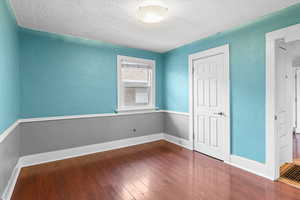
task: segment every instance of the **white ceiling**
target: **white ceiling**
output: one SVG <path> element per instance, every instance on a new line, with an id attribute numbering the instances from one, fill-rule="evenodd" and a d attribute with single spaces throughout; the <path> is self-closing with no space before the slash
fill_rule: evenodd
<path id="1" fill-rule="evenodd" d="M 164 52 L 199 39 L 250 21 L 259 17 L 300 2 L 300 0 L 161 0 L 169 9 L 168 15 L 165 21 L 158 24 L 144 24 L 136 18 L 136 11 L 137 7 L 143 0 L 11 0 L 11 2 L 17 17 L 17 21 L 20 26 L 32 29 L 61 34 L 66 34 L 121 45 L 149 50 L 159 52 Z"/>

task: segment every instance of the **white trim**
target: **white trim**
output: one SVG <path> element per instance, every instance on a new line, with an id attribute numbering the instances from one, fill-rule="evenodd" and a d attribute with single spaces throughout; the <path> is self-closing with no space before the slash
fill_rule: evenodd
<path id="1" fill-rule="evenodd" d="M 114 117 L 130 115 L 134 115 L 145 114 L 163 112 L 167 112 L 177 114 L 181 114 L 185 115 L 188 113 L 183 113 L 170 111 L 158 110 L 158 108 L 154 108 L 150 109 L 150 107 L 148 111 L 147 109 L 141 110 L 137 110 L 139 109 L 130 112 L 128 109 L 128 112 L 113 113 L 95 114 L 78 115 L 62 116 L 46 117 L 36 118 L 22 118 L 18 120 L 12 125 L 3 132 L 0 136 L 0 144 L 8 134 L 20 123 L 35 122 L 44 121 L 63 120 L 74 119 L 89 118 L 108 117 Z"/>
<path id="2" fill-rule="evenodd" d="M 146 110 L 144 111 L 129 112 L 119 113 L 115 113 L 97 114 L 77 115 L 63 116 L 46 117 L 38 118 L 29 118 L 19 119 L 19 121 L 20 123 L 33 122 L 45 121 L 60 120 L 74 119 L 87 118 L 107 117 L 115 117 L 127 115 L 135 115 L 142 114 L 155 113 L 160 111 L 152 110 L 146 111 Z"/>
<path id="3" fill-rule="evenodd" d="M 187 112 L 180 112 L 168 110 L 160 110 L 161 112 L 173 114 L 182 115 L 189 116 L 189 113 Z"/>
<path id="4" fill-rule="evenodd" d="M 5 132 L 0 133 L 0 144 L 4 141 L 7 136 L 16 128 L 19 123 L 19 120 L 16 120 L 12 125 L 5 130 L 3 131 Z"/>
<path id="5" fill-rule="evenodd" d="M 156 110 L 159 108 L 149 108 L 149 110 L 146 109 L 142 110 L 137 110 L 139 109 L 133 110 L 129 110 L 126 112 L 125 110 L 121 112 L 121 111 L 118 113 L 114 113 L 94 114 L 80 115 L 60 116 L 49 117 L 33 118 L 22 118 L 15 122 L 16 123 L 20 123 L 35 122 L 44 121 L 63 120 L 74 119 L 89 118 L 108 117 L 115 117 L 127 115 L 134 115 L 143 114 L 156 113 L 161 112 L 174 114 L 183 115 L 189 116 L 189 113 L 172 111 L 166 110 Z M 0 144 L 3 139 L 1 138 L 4 137 L 5 137 L 4 134 L 8 129 L 0 135 Z M 14 124 L 15 127 L 18 124 Z"/>
<path id="6" fill-rule="evenodd" d="M 55 151 L 49 152 L 30 155 L 21 157 L 19 161 L 21 167 L 31 166 L 33 165 L 60 160 L 91 154 L 116 149 L 127 147 L 140 144 L 151 142 L 164 139 L 164 137 L 163 133 L 157 133 L 159 134 L 155 134 L 144 136 L 136 137 L 124 139 L 108 142 L 96 144 L 83 146 Z"/>
<path id="7" fill-rule="evenodd" d="M 228 83 L 228 87 L 226 103 L 226 109 L 228 109 L 224 111 L 228 117 L 229 122 L 228 122 L 225 133 L 226 135 L 225 140 L 225 149 L 226 149 L 224 161 L 228 161 L 230 158 L 231 138 L 230 123 L 231 119 L 230 106 L 230 68 L 229 49 L 229 45 L 227 44 L 222 46 L 221 46 L 203 51 L 193 54 L 192 53 L 189 57 L 189 113 L 190 117 L 189 122 L 189 140 L 193 141 L 193 149 L 194 147 L 193 135 L 194 129 L 194 112 L 193 103 L 194 105 L 193 99 L 194 95 L 193 92 L 194 92 L 193 85 L 194 72 L 193 67 L 193 60 L 216 55 L 220 54 L 224 54 L 225 55 L 226 65 L 226 72 Z"/>
<path id="8" fill-rule="evenodd" d="M 91 145 L 84 146 L 72 148 L 49 152 L 37 154 L 30 155 L 21 157 L 18 162 L 13 171 L 8 183 L 2 196 L 3 200 L 10 200 L 18 177 L 22 167 L 25 167 L 44 163 L 66 159 L 81 156 L 99 152 L 122 148 L 140 144 L 161 140 L 165 140 L 167 141 L 183 147 L 187 149 L 192 150 L 192 143 L 185 139 L 177 137 L 164 133 L 154 134 L 145 136 L 130 138 L 108 142 Z"/>
<path id="9" fill-rule="evenodd" d="M 150 105 L 147 107 L 150 107 L 155 108 L 156 102 L 156 62 L 155 60 L 139 58 L 135 57 L 124 56 L 122 55 L 117 55 L 117 110 L 119 110 L 121 111 L 125 109 L 126 111 L 127 107 L 123 106 L 122 106 L 121 102 L 123 101 L 122 96 L 122 82 L 120 81 L 121 77 L 121 72 L 122 62 L 124 62 L 124 60 L 131 63 L 140 63 L 148 66 L 153 69 L 152 70 L 151 91 L 152 89 L 151 93 L 150 97 L 151 97 L 150 101 Z M 140 106 L 137 106 L 134 108 L 143 110 L 143 106 L 139 107 Z M 134 109 L 130 109 L 128 110 L 132 110 Z"/>
<path id="10" fill-rule="evenodd" d="M 193 92 L 194 94 L 193 79 L 194 79 L 193 72 L 194 74 L 193 65 L 193 61 L 190 55 L 189 58 L 189 67 L 188 71 L 189 75 L 189 86 L 188 84 L 189 92 L 189 140 L 192 141 L 192 146 L 194 151 L 194 116 L 193 118 L 194 112 L 194 97 Z"/>
<path id="11" fill-rule="evenodd" d="M 265 178 L 273 180 L 268 174 L 267 167 L 265 164 L 252 160 L 242 157 L 234 155 L 231 155 L 230 157 L 230 161 L 226 161 L 225 163 L 249 172 L 255 174 L 259 176 L 265 177 Z"/>
<path id="12" fill-rule="evenodd" d="M 269 175 L 268 176 L 275 180 L 279 177 L 279 164 L 278 138 L 276 137 L 274 117 L 275 115 L 275 94 L 276 96 L 275 89 L 275 42 L 279 39 L 283 39 L 287 42 L 300 39 L 300 24 L 290 26 L 286 28 L 280 29 L 266 34 L 266 98 L 265 96 L 266 102 L 266 120 L 265 118 L 266 124 L 265 130 L 266 140 L 266 163 L 268 170 Z"/>
<path id="13" fill-rule="evenodd" d="M 152 66 L 150 64 L 146 64 L 139 62 L 134 62 L 122 61 L 121 64 L 126 65 L 130 65 L 143 67 L 147 68 Z M 129 58 L 131 57 L 126 57 L 128 58 Z M 124 57 L 125 59 L 125 56 L 123 56 Z"/>
<path id="14" fill-rule="evenodd" d="M 186 139 L 181 138 L 165 133 L 164 134 L 164 139 L 169 142 L 183 147 L 190 150 L 194 150 L 193 149 L 192 141 L 190 141 Z"/>
<path id="15" fill-rule="evenodd" d="M 147 112 L 152 111 L 156 111 L 158 108 L 150 106 L 146 107 L 130 107 L 122 108 L 115 110 L 119 113 L 117 114 L 122 113 L 133 113 L 131 112 L 139 113 L 149 111 Z"/>
<path id="16" fill-rule="evenodd" d="M 106 114 L 97 114 L 79 115 L 61 116 L 48 117 L 34 118 L 21 118 L 20 121 L 22 123 L 31 122 L 48 121 L 59 120 L 74 119 L 87 118 L 104 117 L 109 117 L 117 115 L 118 114 L 112 113 L 108 113 Z"/>
<path id="17" fill-rule="evenodd" d="M 4 200 L 8 200 L 10 199 L 13 192 L 14 187 L 16 183 L 20 170 L 20 168 L 17 163 L 13 170 L 9 180 L 2 195 L 2 199 Z M 20 123 L 19 120 L 16 120 L 13 124 L 4 131 L 0 136 L 0 145 L 15 129 L 19 124 Z"/>
<path id="18" fill-rule="evenodd" d="M 154 134 L 145 136 L 130 138 L 108 142 L 97 144 L 78 147 L 43 153 L 25 156 L 20 158 L 12 173 L 7 185 L 2 196 L 3 200 L 9 200 L 13 192 L 21 168 L 24 167 L 42 163 L 60 160 L 94 153 L 111 150 L 154 141 L 163 140 L 170 142 L 183 147 L 190 150 L 193 150 L 193 140 L 188 140 L 164 133 Z M 270 177 L 267 166 L 261 163 L 234 155 L 230 155 L 230 161 L 224 161 L 231 165 L 269 179 L 274 180 L 273 177 Z M 42 121 L 66 119 L 71 119 L 91 117 L 119 116 L 124 114 L 98 114 L 96 115 L 66 116 L 62 117 L 44 118 L 37 118 L 32 121 Z M 24 122 L 31 122 L 32 119 L 27 119 L 23 121 L 19 119 L 5 131 L 1 136 L 1 141 L 2 141 L 16 128 L 19 123 Z M 183 114 L 179 112 L 167 111 L 161 110 L 163 111 L 155 111 L 158 112 L 168 112 L 177 114 Z M 154 113 L 152 112 L 145 112 L 148 113 Z M 139 113 L 133 113 L 136 114 L 141 114 Z M 182 115 L 187 115 L 185 113 Z"/>
<path id="19" fill-rule="evenodd" d="M 164 133 L 154 134 L 145 136 L 130 138 L 108 142 L 91 145 L 84 146 L 72 148 L 49 152 L 24 156 L 19 159 L 18 163 L 15 167 L 6 188 L 2 198 L 5 200 L 9 200 L 13 192 L 19 174 L 22 167 L 25 167 L 44 163 L 66 159 L 81 156 L 99 152 L 122 148 L 140 144 L 161 140 L 165 140 L 188 149 L 192 150 L 192 143 L 185 139 L 177 137 Z"/>
<path id="20" fill-rule="evenodd" d="M 14 168 L 7 185 L 2 195 L 2 199 L 5 200 L 10 200 L 12 195 L 18 178 L 21 170 L 21 166 L 20 168 L 19 164 L 18 162 Z"/>
<path id="21" fill-rule="evenodd" d="M 23 167 L 55 161 L 86 155 L 99 152 L 122 148 L 145 143 L 161 140 L 165 140 L 193 151 L 193 145 L 192 141 L 191 141 L 168 134 L 164 133 L 159 133 L 145 136 L 130 138 L 108 142 L 97 144 L 78 147 L 72 148 L 49 152 L 37 154 L 30 155 L 21 157 L 16 165 L 10 178 L 4 193 L 3 192 L 2 198 L 5 200 L 10 200 L 12 194 L 20 172 L 21 168 Z M 266 166 L 264 164 L 251 160 L 237 156 L 231 154 L 230 161 L 226 161 L 227 165 L 228 164 L 255 174 L 272 180 L 268 175 Z"/>

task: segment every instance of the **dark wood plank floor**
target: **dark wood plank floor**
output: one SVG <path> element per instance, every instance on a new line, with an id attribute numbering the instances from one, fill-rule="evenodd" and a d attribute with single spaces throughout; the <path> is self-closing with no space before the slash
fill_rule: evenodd
<path id="1" fill-rule="evenodd" d="M 119 200 L 127 199 L 148 200 L 189 200 L 191 199 L 200 200 L 293 200 L 300 199 L 300 190 L 283 183 L 273 182 L 264 178 L 254 175 L 201 154 L 184 149 L 164 141 L 160 141 L 141 145 L 60 161 L 24 168 L 22 170 L 13 194 L 12 200 Z"/>

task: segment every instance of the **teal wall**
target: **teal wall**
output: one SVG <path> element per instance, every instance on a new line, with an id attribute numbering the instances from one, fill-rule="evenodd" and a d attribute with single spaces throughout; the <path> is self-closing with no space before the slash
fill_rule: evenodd
<path id="1" fill-rule="evenodd" d="M 15 19 L 12 13 L 9 5 L 6 0 L 0 0 L 0 134 L 13 123 L 18 118 L 19 110 L 19 74 L 18 51 L 18 42 L 17 27 Z"/>
<path id="2" fill-rule="evenodd" d="M 138 49 L 129 48 L 88 40 L 36 31 L 21 28 L 19 32 L 20 46 L 21 80 L 21 118 L 58 116 L 104 113 L 112 113 L 116 109 L 117 101 L 117 55 L 124 55 L 156 60 L 156 87 L 157 91 L 156 98 L 156 106 L 160 107 L 162 103 L 162 69 L 163 59 L 162 54 L 155 53 Z"/>
<path id="3" fill-rule="evenodd" d="M 112 113 L 116 108 L 117 101 L 116 58 L 117 54 L 151 59 L 155 59 L 157 64 L 156 76 L 157 82 L 156 106 L 163 109 L 184 112 L 188 112 L 188 55 L 200 51 L 226 44 L 230 44 L 231 108 L 231 150 L 233 154 L 265 163 L 265 33 L 291 25 L 300 23 L 300 4 L 288 8 L 264 17 L 249 24 L 229 30 L 175 49 L 164 54 L 155 53 L 138 49 L 129 48 L 88 40 L 19 28 L 17 35 L 15 20 L 4 0 L 0 0 L 0 111 L 0 133 L 18 118 L 18 112 L 22 118 L 102 113 Z M 21 85 L 21 94 L 19 102 L 19 85 Z M 18 65 L 19 61 L 21 65 L 20 74 Z M 19 113 L 19 105 L 21 105 L 21 109 Z"/>
<path id="4" fill-rule="evenodd" d="M 252 23 L 200 40 L 165 53 L 164 58 L 164 70 L 163 109 L 184 112 L 188 112 L 188 55 L 197 52 L 226 44 L 230 44 L 230 62 L 231 90 L 231 147 L 232 154 L 255 160 L 264 163 L 265 161 L 265 64 L 265 34 L 274 30 L 300 23 L 300 4 L 293 6 L 264 17 Z"/>

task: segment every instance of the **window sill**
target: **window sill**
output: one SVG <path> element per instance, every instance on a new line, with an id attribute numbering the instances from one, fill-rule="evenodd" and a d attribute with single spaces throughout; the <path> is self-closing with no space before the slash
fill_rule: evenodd
<path id="1" fill-rule="evenodd" d="M 135 113 L 142 112 L 140 113 L 149 112 L 153 112 L 158 110 L 160 108 L 152 107 L 138 107 L 130 108 L 126 107 L 128 108 L 120 108 L 115 111 L 118 113 Z"/>

